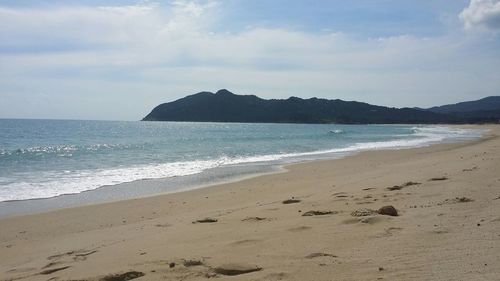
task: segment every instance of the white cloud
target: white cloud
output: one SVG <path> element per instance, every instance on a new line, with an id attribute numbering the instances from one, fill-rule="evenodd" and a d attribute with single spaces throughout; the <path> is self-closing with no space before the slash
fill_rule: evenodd
<path id="1" fill-rule="evenodd" d="M 205 17 L 212 8 L 216 7 L 215 2 L 208 2 L 204 4 L 198 4 L 194 2 L 176 1 L 167 7 L 163 7 L 158 4 L 152 3 L 123 6 L 73 6 L 54 8 L 25 9 L 21 8 L 0 8 L 0 46 L 8 46 L 18 48 L 36 48 L 42 46 L 57 47 L 58 44 L 65 44 L 72 48 L 121 47 L 125 44 L 129 45 L 145 44 L 160 37 L 164 39 L 168 37 L 200 30 L 206 25 L 207 21 Z"/>
<path id="2" fill-rule="evenodd" d="M 472 29 L 476 27 L 485 27 L 491 30 L 500 31 L 500 0 L 471 0 L 468 7 L 467 7 L 460 13 L 459 17 L 464 24 L 466 29 Z"/>
<path id="3" fill-rule="evenodd" d="M 44 92 L 52 104 L 67 108 L 64 118 L 70 118 L 75 111 L 80 119 L 87 111 L 91 118 L 119 119 L 138 119 L 156 104 L 202 90 L 231 89 L 238 93 L 255 94 L 268 98 L 291 96 L 338 98 L 398 106 L 422 106 L 443 103 L 456 96 L 495 94 L 500 85 L 498 81 L 500 59 L 484 52 L 479 56 L 464 55 L 471 49 L 467 38 L 447 37 L 422 38 L 409 35 L 379 38 L 356 38 L 340 32 L 308 32 L 279 28 L 250 28 L 233 34 L 215 30 L 222 4 L 216 2 L 175 1 L 166 6 L 147 2 L 140 5 L 96 7 L 84 6 L 47 9 L 0 8 L 0 98 L 4 98 L 0 104 L 0 114 L 11 117 L 22 108 L 22 101 L 34 93 Z M 108 104 L 115 104 L 111 111 Z"/>

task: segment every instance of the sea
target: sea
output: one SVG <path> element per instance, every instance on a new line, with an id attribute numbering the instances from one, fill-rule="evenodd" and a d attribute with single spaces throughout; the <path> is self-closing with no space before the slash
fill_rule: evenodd
<path id="1" fill-rule="evenodd" d="M 212 184 L 236 180 L 255 175 L 280 171 L 285 164 L 322 159 L 335 159 L 365 150 L 400 149 L 426 146 L 437 143 L 471 140 L 480 137 L 485 131 L 442 126 L 416 125 L 349 125 L 327 124 L 275 124 L 229 123 L 110 121 L 0 119 L 0 217 L 103 202 L 141 197 L 201 187 Z"/>

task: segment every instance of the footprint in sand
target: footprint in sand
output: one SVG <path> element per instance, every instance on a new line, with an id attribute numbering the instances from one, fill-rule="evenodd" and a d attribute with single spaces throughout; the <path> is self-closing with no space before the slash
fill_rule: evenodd
<path id="1" fill-rule="evenodd" d="M 398 232 L 399 232 L 403 230 L 403 228 L 397 227 L 390 227 L 386 229 L 383 232 L 376 235 L 375 236 L 376 238 L 389 237 L 393 235 Z"/>

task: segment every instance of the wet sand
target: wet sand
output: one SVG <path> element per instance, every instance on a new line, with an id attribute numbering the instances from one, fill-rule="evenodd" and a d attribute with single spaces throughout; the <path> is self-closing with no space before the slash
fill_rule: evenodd
<path id="1" fill-rule="evenodd" d="M 489 126 L 490 135 L 479 141 L 457 144 L 447 144 L 415 149 L 365 152 L 339 160 L 310 162 L 287 167 L 288 172 L 262 176 L 238 182 L 178 193 L 61 210 L 0 220 L 0 280 L 206 280 L 212 278 L 219 280 L 498 280 L 500 273 L 500 144 L 499 126 Z M 398 216 L 389 207 L 380 212 L 382 206 L 394 206 Z"/>

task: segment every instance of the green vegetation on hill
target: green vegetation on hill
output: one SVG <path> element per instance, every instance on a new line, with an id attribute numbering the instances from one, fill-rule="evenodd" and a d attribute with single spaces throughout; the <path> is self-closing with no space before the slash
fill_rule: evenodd
<path id="1" fill-rule="evenodd" d="M 267 123 L 330 123 L 359 124 L 436 123 L 460 123 L 469 122 L 474 116 L 462 116 L 442 113 L 416 108 L 393 108 L 371 105 L 366 103 L 350 101 L 320 99 L 316 98 L 304 99 L 293 97 L 283 100 L 276 99 L 266 100 L 253 95 L 236 95 L 226 90 L 219 90 L 215 94 L 210 92 L 202 92 L 171 102 L 162 104 L 153 109 L 143 120 L 148 121 L 185 121 L 208 122 L 244 122 Z M 486 120 L 483 115 L 482 120 Z"/>

